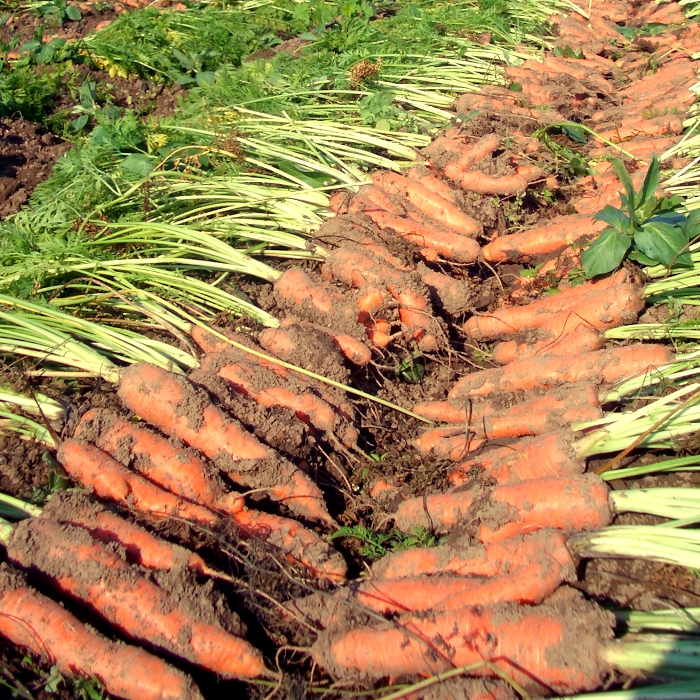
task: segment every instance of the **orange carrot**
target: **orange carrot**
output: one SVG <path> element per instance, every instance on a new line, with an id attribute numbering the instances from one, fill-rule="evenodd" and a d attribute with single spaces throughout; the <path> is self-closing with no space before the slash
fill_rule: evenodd
<path id="1" fill-rule="evenodd" d="M 124 548 L 130 561 L 147 568 L 165 570 L 176 570 L 184 566 L 199 574 L 206 575 L 215 574 L 198 554 L 189 551 L 184 548 L 161 539 L 139 526 L 122 518 L 93 501 L 85 494 L 79 491 L 62 491 L 54 494 L 42 511 L 42 517 L 59 522 L 64 522 L 87 530 L 96 539 L 104 543 L 117 543 Z"/>
<path id="2" fill-rule="evenodd" d="M 183 448 L 178 449 L 167 439 L 145 428 L 130 422 L 112 412 L 93 409 L 83 415 L 73 437 L 91 442 L 118 461 L 129 466 L 148 480 L 178 496 L 215 511 L 234 514 L 244 507 L 243 499 L 237 494 L 227 493 L 224 484 L 204 463 L 194 451 Z"/>
<path id="3" fill-rule="evenodd" d="M 153 518 L 160 519 L 171 517 L 187 520 L 208 526 L 216 526 L 220 521 L 218 516 L 206 508 L 189 502 L 166 491 L 129 470 L 106 453 L 93 446 L 73 440 L 65 440 L 58 451 L 57 458 L 71 478 L 86 488 L 92 489 L 99 498 L 112 501 L 127 507 L 132 507 Z"/>
<path id="4" fill-rule="evenodd" d="M 529 184 L 542 176 L 542 170 L 536 166 L 519 166 L 513 175 L 503 175 L 496 177 L 489 176 L 477 170 L 468 171 L 462 174 L 457 181 L 462 189 L 481 194 L 492 194 L 504 196 L 511 196 L 524 193 Z"/>
<path id="5" fill-rule="evenodd" d="M 485 396 L 497 391 L 525 391 L 529 389 L 553 387 L 563 384 L 578 382 L 613 383 L 635 375 L 653 371 L 657 368 L 673 361 L 673 351 L 666 346 L 658 345 L 637 345 L 590 353 L 583 353 L 577 357 L 565 356 L 548 356 L 531 358 L 515 361 L 501 368 L 483 370 L 466 376 L 459 380 L 448 394 L 448 398 L 459 400 L 474 396 Z"/>
<path id="6" fill-rule="evenodd" d="M 199 363 L 203 371 L 215 374 L 223 379 L 237 392 L 250 397 L 263 407 L 280 406 L 292 409 L 298 419 L 331 436 L 336 436 L 341 439 L 348 438 L 349 444 L 344 445 L 349 448 L 356 447 L 357 434 L 354 430 L 346 431 L 342 425 L 342 418 L 334 411 L 332 407 L 311 391 L 306 390 L 291 377 L 284 379 L 260 366 L 250 365 L 236 361 L 235 357 L 226 353 L 205 355 Z"/>
<path id="7" fill-rule="evenodd" d="M 603 646 L 613 639 L 614 616 L 578 595 L 532 607 L 509 603 L 486 607 L 472 607 L 436 614 L 403 615 L 396 621 L 372 624 L 355 629 L 333 629 L 320 634 L 312 649 L 313 658 L 336 678 L 394 678 L 412 674 L 431 675 L 465 665 L 491 661 L 503 672 L 533 694 L 547 692 L 569 694 L 598 688 L 611 671 L 602 657 Z M 484 666 L 472 671 L 472 675 L 495 676 L 494 670 Z M 582 663 L 581 649 L 585 649 L 588 663 Z"/>
<path id="8" fill-rule="evenodd" d="M 490 262 L 501 262 L 505 261 L 520 262 L 541 255 L 551 254 L 565 248 L 570 244 L 588 237 L 593 237 L 607 225 L 603 222 L 595 221 L 588 216 L 574 215 L 567 215 L 552 218 L 551 222 L 523 232 L 498 237 L 483 248 L 484 259 Z"/>
<path id="9" fill-rule="evenodd" d="M 428 287 L 433 305 L 452 315 L 458 315 L 468 306 L 471 294 L 466 283 L 446 274 L 431 270 L 421 263 L 419 269 L 423 283 Z"/>
<path id="10" fill-rule="evenodd" d="M 476 451 L 484 445 L 484 439 L 475 436 L 474 431 L 469 431 L 464 427 L 456 427 L 452 426 L 448 428 L 434 428 L 427 431 L 411 442 L 420 453 L 439 459 L 445 459 L 453 461 L 458 461 L 464 459 L 468 453 Z"/>
<path id="11" fill-rule="evenodd" d="M 242 426 L 213 405 L 207 395 L 184 378 L 149 364 L 133 364 L 123 371 L 119 389 L 119 397 L 127 408 L 164 432 L 201 451 L 234 480 L 245 487 L 265 489 L 273 499 L 282 501 L 294 512 L 311 519 L 334 523 L 326 508 L 321 491 L 306 474 L 244 430 Z"/>
<path id="12" fill-rule="evenodd" d="M 153 583 L 116 554 L 94 540 L 86 531 L 40 518 L 34 518 L 20 522 L 7 542 L 8 558 L 24 568 L 39 570 L 53 587 L 88 606 L 102 616 L 124 635 L 168 651 L 225 678 L 254 678 L 267 674 L 261 653 L 246 641 L 231 634 L 214 622 L 206 622 L 179 605 L 177 598 Z"/>
<path id="13" fill-rule="evenodd" d="M 531 534 L 511 538 L 498 542 L 465 546 L 447 543 L 432 547 L 408 549 L 389 553 L 371 566 L 372 579 L 387 580 L 446 573 L 458 574 L 464 576 L 493 577 L 514 572 L 532 561 L 557 561 L 561 567 L 573 567 L 573 561 L 566 544 L 567 536 L 562 531 L 543 529 Z"/>
<path id="14" fill-rule="evenodd" d="M 464 331 L 476 340 L 482 341 L 516 333 L 523 330 L 541 327 L 550 321 L 554 313 L 569 310 L 590 298 L 598 299 L 602 307 L 607 300 L 614 300 L 619 293 L 619 289 L 628 279 L 628 274 L 624 269 L 619 272 L 598 282 L 589 282 L 572 288 L 566 289 L 523 306 L 504 307 L 484 316 L 472 316 L 463 326 Z"/>
<path id="15" fill-rule="evenodd" d="M 547 527 L 572 532 L 602 528 L 610 523 L 611 511 L 608 501 L 608 488 L 602 480 L 593 474 L 547 477 L 497 485 L 490 489 L 481 487 L 469 489 L 458 487 L 445 493 L 409 499 L 401 503 L 394 516 L 396 527 L 407 533 L 418 527 L 444 532 L 463 524 L 477 524 L 477 538 L 482 542 L 494 542 Z M 505 516 L 491 520 L 492 513 Z"/>
<path id="16" fill-rule="evenodd" d="M 403 324 L 407 327 L 413 339 L 417 341 L 418 347 L 425 352 L 437 351 L 439 344 L 436 334 L 440 328 L 432 315 L 429 303 L 424 295 L 417 292 L 410 288 L 406 288 L 399 292 L 390 285 L 390 291 L 399 304 L 399 316 Z"/>
<path id="17" fill-rule="evenodd" d="M 406 176 L 409 179 L 420 184 L 434 194 L 455 204 L 458 203 L 457 193 L 445 180 L 439 179 L 433 171 L 423 166 L 415 166 L 407 171 Z"/>
<path id="18" fill-rule="evenodd" d="M 473 262 L 479 254 L 480 246 L 471 238 L 455 232 L 422 225 L 408 218 L 393 215 L 383 211 L 366 212 L 381 229 L 391 229 L 399 236 L 408 240 L 422 247 L 433 250 L 439 255 L 447 260 L 466 263 Z"/>
<path id="19" fill-rule="evenodd" d="M 577 355 L 581 353 L 593 352 L 604 348 L 606 341 L 604 335 L 597 330 L 582 325 L 572 330 L 567 330 L 555 336 L 549 336 L 531 343 L 514 340 L 497 343 L 494 347 L 491 356 L 491 361 L 497 364 L 503 365 L 519 359 L 547 355 Z"/>
<path id="20" fill-rule="evenodd" d="M 59 604 L 30 588 L 23 576 L 3 563 L 0 567 L 0 634 L 11 642 L 52 665 L 63 675 L 97 679 L 110 695 L 128 700 L 203 700 L 203 696 L 189 677 L 141 648 L 111 641 L 91 630 Z"/>
<path id="21" fill-rule="evenodd" d="M 341 554 L 335 550 L 317 534 L 293 520 L 275 515 L 244 508 L 233 517 L 242 536 L 246 538 L 254 538 L 268 543 L 279 549 L 288 561 L 303 565 L 316 577 L 337 583 L 343 580 L 347 573 L 347 566 Z"/>
<path id="22" fill-rule="evenodd" d="M 513 483 L 518 481 L 533 480 L 553 476 L 567 476 L 583 473 L 586 467 L 585 460 L 577 456 L 571 448 L 571 432 L 564 430 L 520 440 L 515 445 L 490 450 L 457 466 L 452 472 L 448 474 L 448 478 L 453 485 L 458 486 L 470 480 L 475 475 L 482 475 L 499 483 Z"/>
<path id="23" fill-rule="evenodd" d="M 389 171 L 375 171 L 372 176 L 373 183 L 390 194 L 403 196 L 429 219 L 433 219 L 443 225 L 464 235 L 471 236 L 479 235 L 484 227 L 474 219 L 463 212 L 449 200 L 429 190 L 419 183 Z"/>

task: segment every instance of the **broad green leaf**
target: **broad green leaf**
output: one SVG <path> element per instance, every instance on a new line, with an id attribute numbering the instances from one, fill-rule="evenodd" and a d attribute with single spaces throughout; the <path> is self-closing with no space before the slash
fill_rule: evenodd
<path id="1" fill-rule="evenodd" d="M 96 99 L 96 81 L 84 81 L 81 87 L 79 97 L 81 106 L 86 109 L 92 109 L 95 107 Z"/>
<path id="2" fill-rule="evenodd" d="M 590 278 L 613 271 L 621 264 L 632 243 L 631 237 L 621 234 L 613 228 L 605 228 L 597 239 L 582 253 L 581 260 L 586 277 Z"/>
<path id="3" fill-rule="evenodd" d="M 70 5 L 67 6 L 65 11 L 66 15 L 70 20 L 75 21 L 79 21 L 82 19 L 82 15 L 79 9 L 76 7 Z"/>
<path id="4" fill-rule="evenodd" d="M 147 155 L 138 153 L 133 153 L 122 160 L 120 165 L 121 169 L 139 176 L 144 177 L 154 169 L 154 163 Z"/>
<path id="5" fill-rule="evenodd" d="M 624 165 L 620 159 L 616 158 L 610 158 L 610 162 L 612 165 L 625 190 L 626 198 L 624 200 L 621 194 L 621 200 L 628 209 L 632 220 L 637 223 L 635 208 L 635 194 L 632 181 Z"/>
<path id="6" fill-rule="evenodd" d="M 308 32 L 301 34 L 298 38 L 302 41 L 316 41 L 318 37 L 314 34 L 310 32 Z"/>
<path id="7" fill-rule="evenodd" d="M 571 139 L 576 142 L 580 144 L 587 144 L 587 138 L 585 130 L 581 127 L 573 124 L 569 124 L 562 127 L 563 132 Z"/>
<path id="8" fill-rule="evenodd" d="M 71 123 L 72 128 L 76 131 L 79 131 L 86 126 L 89 120 L 89 114 L 82 114 L 82 115 L 73 120 Z"/>
<path id="9" fill-rule="evenodd" d="M 521 93 L 522 91 L 522 87 L 521 83 L 517 82 L 513 82 L 508 86 L 508 90 L 515 92 Z"/>
<path id="10" fill-rule="evenodd" d="M 10 13 L 3 13 L 0 17 L 0 27 L 4 27 L 8 20 L 10 19 L 11 15 Z"/>
<path id="11" fill-rule="evenodd" d="M 602 221 L 608 224 L 621 233 L 630 229 L 630 218 L 622 211 L 610 205 L 606 205 L 604 208 L 593 216 L 594 220 Z"/>
<path id="12" fill-rule="evenodd" d="M 659 185 L 660 175 L 660 169 L 658 160 L 655 153 L 647 171 L 643 185 L 638 195 L 635 205 L 636 210 L 644 207 L 649 200 L 654 197 L 654 194 Z"/>
<path id="13" fill-rule="evenodd" d="M 673 264 L 690 264 L 690 255 L 686 252 L 679 256 L 679 251 L 685 248 L 687 242 L 685 236 L 680 228 L 665 223 L 655 222 L 647 222 L 634 234 L 634 241 L 637 247 L 648 257 L 666 266 Z"/>
<path id="14" fill-rule="evenodd" d="M 182 66 L 188 70 L 193 71 L 195 70 L 195 65 L 192 59 L 188 56 L 182 52 L 177 49 L 173 49 L 173 56 L 180 62 Z"/>
<path id="15" fill-rule="evenodd" d="M 202 87 L 201 86 L 209 84 L 214 84 L 216 81 L 216 73 L 212 71 L 201 71 L 196 74 L 195 80 L 198 86 Z"/>
<path id="16" fill-rule="evenodd" d="M 629 41 L 632 41 L 641 31 L 640 29 L 632 27 L 612 25 L 613 28 L 617 31 L 625 38 Z"/>
<path id="17" fill-rule="evenodd" d="M 653 260 L 645 255 L 640 250 L 634 249 L 629 253 L 628 258 L 642 265 L 649 266 L 655 265 L 658 263 L 654 260 Z"/>

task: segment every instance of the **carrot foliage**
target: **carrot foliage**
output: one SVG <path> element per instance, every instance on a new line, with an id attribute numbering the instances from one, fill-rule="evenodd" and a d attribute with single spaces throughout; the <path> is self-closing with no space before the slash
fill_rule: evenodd
<path id="1" fill-rule="evenodd" d="M 590 278 L 613 271 L 627 258 L 643 265 L 661 264 L 667 267 L 685 266 L 693 264 L 687 247 L 700 233 L 700 212 L 696 211 L 686 214 L 679 212 L 682 201 L 681 197 L 659 197 L 655 194 L 659 184 L 660 172 L 658 160 L 654 155 L 640 191 L 636 192 L 629 174 L 620 160 L 613 157 L 611 162 L 626 192 L 620 194 L 621 204 L 620 209 L 607 204 L 594 218 L 609 224 L 581 256 L 584 273 Z"/>
<path id="2" fill-rule="evenodd" d="M 343 537 L 353 537 L 364 543 L 360 551 L 361 555 L 370 559 L 378 559 L 393 551 L 424 547 L 431 547 L 439 544 L 438 539 L 423 528 L 417 528 L 409 534 L 396 531 L 381 533 L 371 530 L 361 525 L 355 525 L 340 528 L 328 538 L 332 540 Z"/>

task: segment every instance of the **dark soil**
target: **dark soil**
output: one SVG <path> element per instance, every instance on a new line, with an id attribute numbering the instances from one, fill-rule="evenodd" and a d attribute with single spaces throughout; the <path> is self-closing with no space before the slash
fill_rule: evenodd
<path id="1" fill-rule="evenodd" d="M 28 199 L 36 185 L 48 177 L 56 160 L 70 148 L 70 144 L 53 135 L 41 126 L 28 122 L 21 118 L 15 119 L 0 119 L 0 216 L 7 216 L 17 211 Z"/>

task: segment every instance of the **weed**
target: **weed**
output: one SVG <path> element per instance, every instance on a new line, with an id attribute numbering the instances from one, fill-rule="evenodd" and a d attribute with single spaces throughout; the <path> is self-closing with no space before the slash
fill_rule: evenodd
<path id="1" fill-rule="evenodd" d="M 416 529 L 410 534 L 394 531 L 384 534 L 369 529 L 361 525 L 355 525 L 341 528 L 328 537 L 332 540 L 343 537 L 354 537 L 365 543 L 360 552 L 361 556 L 371 559 L 379 559 L 390 552 L 423 547 L 432 547 L 439 543 L 437 538 L 421 528 Z"/>

